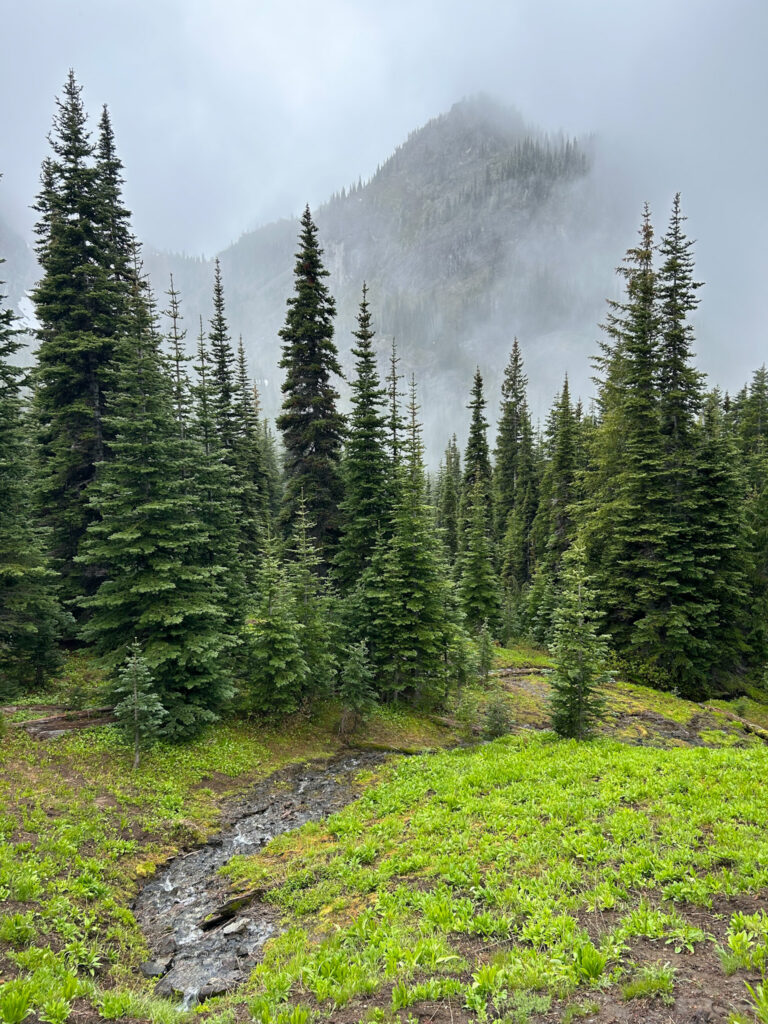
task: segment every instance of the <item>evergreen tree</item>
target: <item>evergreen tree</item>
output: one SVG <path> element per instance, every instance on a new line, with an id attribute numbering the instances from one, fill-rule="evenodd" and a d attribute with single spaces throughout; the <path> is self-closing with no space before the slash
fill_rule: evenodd
<path id="1" fill-rule="evenodd" d="M 605 700 L 602 690 L 612 679 L 606 668 L 608 648 L 605 638 L 598 635 L 594 622 L 594 595 L 589 588 L 584 547 L 577 543 L 566 556 L 563 577 L 563 586 L 555 618 L 555 635 L 553 647 L 555 669 L 551 679 L 552 692 L 551 707 L 553 729 L 562 737 L 583 740 L 591 737 L 602 715 Z"/>
<path id="2" fill-rule="evenodd" d="M 352 333 L 358 341 L 352 352 L 356 360 L 346 444 L 343 457 L 344 500 L 341 505 L 344 527 L 335 563 L 336 576 L 344 590 L 348 590 L 360 576 L 370 560 L 372 541 L 386 520 L 391 502 L 390 467 L 386 449 L 386 393 L 381 385 L 376 365 L 367 290 L 365 283 L 357 319 L 359 328 Z"/>
<path id="3" fill-rule="evenodd" d="M 32 489 L 31 456 L 22 401 L 23 373 L 11 361 L 21 346 L 11 310 L 3 308 L 0 295 L 0 699 L 9 698 L 18 686 L 40 686 L 59 663 L 56 642 L 67 620 L 55 600 L 55 575 L 46 564 L 43 535 L 32 516 Z"/>
<path id="4" fill-rule="evenodd" d="M 173 383 L 167 374 L 148 299 L 137 283 L 134 288 L 131 330 L 118 349 L 109 423 L 112 434 L 112 459 L 101 464 L 91 492 L 91 504 L 97 516 L 90 527 L 80 558 L 87 564 L 103 567 L 106 574 L 96 594 L 80 601 L 91 613 L 82 630 L 83 639 L 94 644 L 105 665 L 114 671 L 123 662 L 134 639 L 139 643 L 155 682 L 157 695 L 169 715 L 164 730 L 170 737 L 188 735 L 215 718 L 232 693 L 224 655 L 234 640 L 226 631 L 221 578 L 224 566 L 208 564 L 211 538 L 199 512 L 198 495 L 190 484 L 199 463 L 200 447 L 179 437 L 173 406 Z"/>
<path id="5" fill-rule="evenodd" d="M 468 627 L 472 633 L 477 633 L 485 622 L 495 631 L 498 627 L 500 605 L 498 580 L 494 569 L 489 532 L 487 499 L 482 479 L 477 477 L 470 498 L 465 541 L 457 563 L 459 570 L 459 592 Z"/>
<path id="6" fill-rule="evenodd" d="M 209 339 L 211 362 L 209 380 L 211 407 L 212 415 L 220 445 L 229 456 L 235 446 L 235 436 L 237 430 L 235 400 L 235 356 L 228 330 L 220 262 L 217 257 L 215 261 L 213 298 L 213 315 L 210 321 Z"/>
<path id="7" fill-rule="evenodd" d="M 489 498 L 491 491 L 491 468 L 487 434 L 488 424 L 484 414 L 486 403 L 483 391 L 483 380 L 478 367 L 474 377 L 470 405 L 471 417 L 467 444 L 464 459 L 464 498 L 468 502 L 477 482 L 480 481 L 483 493 Z"/>
<path id="8" fill-rule="evenodd" d="M 195 366 L 197 381 L 193 388 L 195 402 L 191 433 L 197 452 L 197 462 L 195 472 L 195 488 L 200 516 L 207 529 L 208 539 L 200 554 L 213 571 L 223 570 L 221 579 L 228 632 L 238 633 L 243 621 L 245 593 L 245 568 L 240 557 L 240 538 L 238 518 L 239 489 L 235 485 L 234 470 L 227 452 L 222 445 L 216 425 L 211 381 L 212 369 L 201 318 L 198 339 L 198 361 Z"/>
<path id="9" fill-rule="evenodd" d="M 653 264 L 653 230 L 646 206 L 637 247 L 629 250 L 620 273 L 625 277 L 627 294 L 625 302 L 610 302 L 604 329 L 614 344 L 605 344 L 599 365 L 605 372 L 600 398 L 603 410 L 603 423 L 595 441 L 594 471 L 590 482 L 591 508 L 585 526 L 601 607 L 605 608 L 606 624 L 616 646 L 636 667 L 657 657 L 669 638 L 658 635 L 659 621 L 653 614 L 666 587 L 667 571 L 664 554 L 669 537 L 665 521 L 666 501 L 664 452 L 660 433 L 657 379 L 659 322 Z M 687 626 L 681 620 L 673 626 L 680 636 Z"/>
<path id="10" fill-rule="evenodd" d="M 401 460 L 403 447 L 406 434 L 405 422 L 401 413 L 401 401 L 403 394 L 400 389 L 400 381 L 404 378 L 397 372 L 400 359 L 397 355 L 397 351 L 395 338 L 393 338 L 390 352 L 389 369 L 386 379 L 386 385 L 389 414 L 388 419 L 388 448 L 392 467 L 398 466 Z"/>
<path id="11" fill-rule="evenodd" d="M 339 396 L 333 382 L 333 375 L 342 375 L 333 338 L 334 301 L 324 281 L 328 274 L 322 263 L 316 228 L 307 206 L 301 221 L 300 246 L 295 265 L 295 295 L 287 300 L 288 310 L 285 326 L 279 332 L 283 342 L 283 355 L 279 365 L 287 371 L 282 390 L 284 395 L 282 411 L 276 421 L 284 440 L 286 484 L 282 522 L 288 527 L 294 522 L 302 494 L 315 525 L 314 534 L 324 560 L 329 562 L 336 548 L 340 530 L 339 505 L 343 496 L 339 467 L 345 420 L 336 406 Z"/>
<path id="12" fill-rule="evenodd" d="M 332 689 L 337 670 L 336 643 L 333 601 L 328 581 L 320 577 L 321 560 L 312 535 L 312 525 L 305 504 L 300 502 L 293 533 L 290 564 L 286 573 L 294 603 L 294 613 L 301 635 L 301 650 L 308 669 L 308 682 L 306 694 L 309 698 L 327 697 Z"/>
<path id="13" fill-rule="evenodd" d="M 97 464 L 106 458 L 108 437 L 105 431 L 105 394 L 115 342 L 125 321 L 129 290 L 124 263 L 125 212 L 120 199 L 120 177 L 108 117 L 103 121 L 99 155 L 95 161 L 79 87 L 70 70 L 49 139 L 54 154 L 44 162 L 36 208 L 39 214 L 37 252 L 42 275 L 32 294 L 40 326 L 36 394 L 36 411 L 40 427 L 39 503 L 45 523 L 50 526 L 53 554 L 63 578 L 63 594 L 69 598 L 94 589 L 101 577 L 100 568 L 75 563 L 80 542 L 94 514 L 87 497 Z"/>
<path id="14" fill-rule="evenodd" d="M 113 688 L 114 697 L 121 698 L 114 709 L 114 715 L 119 727 L 128 741 L 133 746 L 134 754 L 133 766 L 134 770 L 139 767 L 141 749 L 158 736 L 167 714 L 153 688 L 152 674 L 146 661 L 142 655 L 140 645 L 135 641 L 128 650 L 128 656 L 125 663 L 119 671 L 117 682 Z"/>
<path id="15" fill-rule="evenodd" d="M 370 659 L 379 695 L 388 700 L 401 698 L 435 704 L 444 696 L 447 684 L 446 655 L 454 630 L 450 585 L 440 543 L 433 528 L 431 511 L 424 501 L 423 451 L 415 395 L 412 390 L 410 409 L 410 427 L 403 461 L 396 469 L 397 492 L 389 532 L 380 534 L 369 568 L 364 572 L 359 589 L 357 630 L 359 638 L 368 638 Z"/>
<path id="16" fill-rule="evenodd" d="M 360 641 L 349 646 L 341 669 L 338 691 L 338 697 L 342 705 L 342 714 L 339 731 L 342 736 L 348 736 L 356 730 L 365 718 L 375 708 L 375 695 L 373 685 L 373 674 L 368 658 L 366 641 Z"/>
<path id="17" fill-rule="evenodd" d="M 302 651 L 302 630 L 297 619 L 295 597 L 280 559 L 278 545 L 274 538 L 269 537 L 261 556 L 256 589 L 258 597 L 254 614 L 247 619 L 245 635 L 245 659 L 249 706 L 251 710 L 271 714 L 287 714 L 295 712 L 300 706 L 310 680 L 310 671 Z"/>
<path id="18" fill-rule="evenodd" d="M 530 490 L 533 480 L 532 428 L 527 400 L 527 377 L 523 371 L 523 362 L 517 337 L 515 338 L 502 384 L 502 400 L 495 454 L 493 481 L 494 485 L 494 508 L 497 538 L 501 539 L 508 529 L 510 516 L 514 512 L 523 513 L 522 529 L 530 528 L 530 521 L 526 524 L 523 519 L 530 514 L 531 498 Z"/>
<path id="19" fill-rule="evenodd" d="M 123 165 L 117 155 L 115 140 L 108 109 L 105 104 L 99 123 L 99 134 L 95 154 L 97 222 L 101 241 L 102 264 L 111 284 L 115 304 L 111 315 L 115 325 L 124 323 L 129 309 L 129 291 L 133 275 L 132 256 L 132 233 L 130 223 L 130 213 L 123 204 L 122 191 L 124 180 L 122 176 Z"/>
<path id="20" fill-rule="evenodd" d="M 170 347 L 170 364 L 173 383 L 173 405 L 179 435 L 183 440 L 188 433 L 191 410 L 191 384 L 186 366 L 190 359 L 186 354 L 184 344 L 187 332 L 181 325 L 183 319 L 180 296 L 174 285 L 173 274 L 170 274 L 170 288 L 167 293 L 169 304 L 164 314 L 170 321 L 170 328 L 167 336 Z"/>
<path id="21" fill-rule="evenodd" d="M 442 533 L 449 561 L 452 565 L 455 561 L 459 551 L 460 513 L 461 490 L 462 486 L 461 459 L 455 433 L 446 448 L 444 465 L 439 481 L 437 501 L 437 524 Z"/>
<path id="22" fill-rule="evenodd" d="M 247 581 L 253 585 L 260 547 L 271 517 L 269 509 L 269 488 L 263 448 L 263 433 L 259 417 L 258 394 L 248 376 L 242 338 L 239 339 L 235 385 L 235 408 L 237 428 L 234 440 L 233 462 L 237 483 L 239 545 L 241 561 L 244 568 Z"/>
<path id="23" fill-rule="evenodd" d="M 572 542 L 575 530 L 574 505 L 577 496 L 576 485 L 579 458 L 577 425 L 574 410 L 570 400 L 569 382 L 566 376 L 562 391 L 555 402 L 550 419 L 547 448 L 548 456 L 540 488 L 540 502 L 532 525 L 533 547 L 536 557 L 557 580 L 562 556 Z"/>

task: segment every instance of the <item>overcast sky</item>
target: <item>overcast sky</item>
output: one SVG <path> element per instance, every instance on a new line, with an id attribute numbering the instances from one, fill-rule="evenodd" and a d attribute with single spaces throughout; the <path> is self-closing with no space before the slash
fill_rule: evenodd
<path id="1" fill-rule="evenodd" d="M 720 336 L 724 366 L 727 347 L 750 345 L 762 362 L 768 315 L 768 116 L 768 0 L 356 0 L 9 0 L 3 5 L 0 47 L 0 208 L 15 226 L 27 230 L 55 100 L 72 65 L 94 124 L 104 101 L 110 106 L 137 235 L 149 244 L 194 254 L 211 254 L 256 225 L 322 202 L 333 190 L 371 173 L 411 131 L 467 94 L 486 92 L 517 107 L 525 118 L 549 130 L 598 135 L 607 186 L 615 185 L 636 214 L 647 197 L 663 229 L 673 192 L 681 189 L 690 233 L 698 238 L 697 269 L 712 296 L 705 334 Z"/>

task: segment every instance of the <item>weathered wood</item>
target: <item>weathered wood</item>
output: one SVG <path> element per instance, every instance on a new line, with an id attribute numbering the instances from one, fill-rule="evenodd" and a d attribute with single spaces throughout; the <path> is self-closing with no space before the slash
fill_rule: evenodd
<path id="1" fill-rule="evenodd" d="M 728 719 L 741 725 L 744 730 L 757 736 L 764 741 L 768 743 L 768 730 L 737 715 L 729 711 L 705 703 L 702 707 L 711 713 L 722 715 Z"/>

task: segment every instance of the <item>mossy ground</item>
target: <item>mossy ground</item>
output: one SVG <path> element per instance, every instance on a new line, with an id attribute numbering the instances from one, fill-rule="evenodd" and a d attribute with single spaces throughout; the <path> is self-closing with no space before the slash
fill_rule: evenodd
<path id="1" fill-rule="evenodd" d="M 497 673 L 440 717 L 387 708 L 373 716 L 353 742 L 402 750 L 449 747 L 481 734 L 491 705 L 505 705 L 511 735 L 489 744 L 397 760 L 366 779 L 361 799 L 325 823 L 283 835 L 258 857 L 235 861 L 229 872 L 233 886 L 259 881 L 286 919 L 287 932 L 271 944 L 247 987 L 200 1010 L 220 1018 L 291 1022 L 413 1019 L 551 1021 L 586 1015 L 600 1021 L 623 992 L 635 992 L 648 1021 L 665 997 L 686 1006 L 699 974 L 718 986 L 714 1021 L 740 1010 L 751 1021 L 746 979 L 757 993 L 768 955 L 768 920 L 761 915 L 768 882 L 768 802 L 755 782 L 766 775 L 768 747 L 725 716 L 667 695 L 617 682 L 609 691 L 605 737 L 580 747 L 535 732 L 547 727 L 547 654 L 521 648 L 497 652 Z M 80 730 L 53 741 L 33 740 L 23 728 L 9 728 L 0 751 L 0 1019 L 7 1018 L 14 994 L 27 986 L 32 1022 L 111 1018 L 180 1020 L 177 1009 L 153 997 L 136 970 L 147 952 L 128 905 L 139 884 L 166 858 L 212 833 L 229 796 L 288 763 L 331 755 L 341 749 L 338 708 L 328 704 L 321 713 L 270 726 L 258 721 L 223 722 L 186 746 L 157 745 L 145 754 L 139 771 L 130 771 L 130 754 L 110 726 Z M 105 700 L 101 676 L 87 659 L 73 658 L 46 703 L 97 707 Z M 30 699 L 6 716 L 11 724 L 36 714 Z M 749 704 L 753 721 L 766 710 Z"/>

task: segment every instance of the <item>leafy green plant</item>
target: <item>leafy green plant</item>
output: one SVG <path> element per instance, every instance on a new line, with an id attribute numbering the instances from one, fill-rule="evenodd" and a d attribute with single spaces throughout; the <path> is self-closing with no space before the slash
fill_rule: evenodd
<path id="1" fill-rule="evenodd" d="M 71 1010 L 71 1004 L 65 999 L 61 997 L 53 997 L 45 1000 L 38 1011 L 38 1015 L 39 1019 L 47 1024 L 64 1024 L 69 1018 Z"/>
<path id="2" fill-rule="evenodd" d="M 19 1024 L 31 1013 L 32 1007 L 33 990 L 30 982 L 25 980 L 15 980 L 7 983 L 0 988 L 0 1021 L 4 1024 Z"/>
<path id="3" fill-rule="evenodd" d="M 29 944 L 35 938 L 37 931 L 32 913 L 22 914 L 18 913 L 0 919 L 0 941 L 7 942 L 16 947 L 21 947 Z"/>
<path id="4" fill-rule="evenodd" d="M 759 1024 L 768 1024 L 768 985 L 764 982 L 759 984 L 754 989 L 749 983 L 745 983 L 751 997 L 753 1005 L 752 1009 L 756 1017 Z"/>
<path id="5" fill-rule="evenodd" d="M 676 971 L 669 963 L 644 966 L 632 980 L 622 987 L 622 998 L 627 1001 L 637 998 L 643 998 L 660 997 L 664 1003 L 669 1004 L 673 1002 L 672 994 L 674 990 L 674 978 Z"/>

